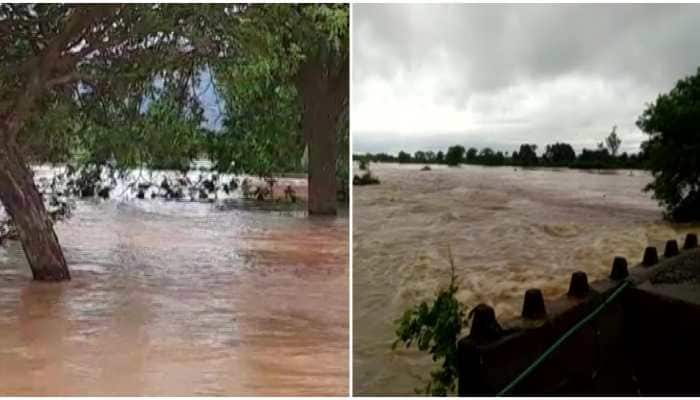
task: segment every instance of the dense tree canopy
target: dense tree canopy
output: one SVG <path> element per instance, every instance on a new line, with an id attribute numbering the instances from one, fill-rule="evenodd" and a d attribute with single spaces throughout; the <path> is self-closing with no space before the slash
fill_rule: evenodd
<path id="1" fill-rule="evenodd" d="M 445 163 L 451 166 L 455 166 L 463 162 L 465 154 L 465 147 L 459 145 L 449 147 L 445 156 Z"/>
<path id="2" fill-rule="evenodd" d="M 3 134 L 16 139 L 27 151 L 29 158 L 56 159 L 68 156 L 71 149 L 92 153 L 94 159 L 104 155 L 105 139 L 111 143 L 111 156 L 125 161 L 135 160 L 150 150 L 146 119 L 162 117 L 164 108 L 146 117 L 144 103 L 149 97 L 168 97 L 163 103 L 178 102 L 177 113 L 170 113 L 170 117 L 181 114 L 185 125 L 197 124 L 200 116 L 195 98 L 186 89 L 191 86 L 193 74 L 206 58 L 229 56 L 235 44 L 221 36 L 222 23 L 212 23 L 227 18 L 226 8 L 212 6 L 192 7 L 172 5 L 131 5 L 89 6 L 6 4 L 0 10 L 3 51 L 0 60 L 2 66 L 0 111 L 9 123 Z M 36 144 L 49 143 L 44 149 Z"/>
<path id="3" fill-rule="evenodd" d="M 435 160 L 436 163 L 440 164 L 444 163 L 445 156 L 443 152 L 441 150 L 437 152 Z"/>
<path id="4" fill-rule="evenodd" d="M 526 166 L 533 166 L 538 164 L 538 160 L 536 152 L 537 145 L 533 144 L 522 144 L 519 149 L 517 153 L 517 159 L 514 155 L 514 162 L 519 165 Z"/>
<path id="5" fill-rule="evenodd" d="M 550 165 L 556 165 L 561 166 L 568 165 L 575 161 L 576 157 L 575 151 L 570 144 L 564 143 L 556 143 L 549 145 L 547 145 L 544 153 L 542 156 L 544 163 Z"/>
<path id="6" fill-rule="evenodd" d="M 695 75 L 687 77 L 677 82 L 676 86 L 668 93 L 659 95 L 654 103 L 649 104 L 637 121 L 639 128 L 650 135 L 649 139 L 643 146 L 648 152 L 650 169 L 654 177 L 653 182 L 647 186 L 647 190 L 653 191 L 653 195 L 666 209 L 670 217 L 679 221 L 692 220 L 700 220 L 700 67 Z"/>
<path id="7" fill-rule="evenodd" d="M 223 132 L 213 136 L 209 154 L 217 161 L 221 170 L 252 171 L 261 174 L 268 174 L 274 171 L 300 170 L 305 144 L 305 139 L 302 132 L 298 82 L 301 71 L 311 61 L 316 61 L 319 67 L 317 79 L 327 75 L 338 75 L 347 62 L 348 46 L 348 11 L 346 6 L 340 5 L 312 6 L 279 5 L 250 7 L 245 18 L 235 33 L 238 39 L 256 45 L 244 47 L 234 59 L 218 64 L 215 68 L 216 80 L 221 84 L 227 112 Z M 338 128 L 341 132 L 347 124 L 346 112 Z"/>
<path id="8" fill-rule="evenodd" d="M 476 148 L 472 147 L 466 151 L 466 162 L 468 163 L 472 163 L 476 162 L 478 155 L 479 151 Z"/>
<path id="9" fill-rule="evenodd" d="M 413 161 L 419 163 L 424 163 L 428 162 L 428 160 L 427 153 L 423 151 L 416 151 L 413 157 Z"/>
<path id="10" fill-rule="evenodd" d="M 484 165 L 493 166 L 499 165 L 503 165 L 504 161 L 504 157 L 503 153 L 499 151 L 497 152 L 490 148 L 491 147 L 486 147 L 479 152 L 478 157 L 479 162 Z"/>
<path id="11" fill-rule="evenodd" d="M 411 157 L 410 154 L 403 151 L 400 151 L 398 154 L 397 161 L 400 163 L 406 163 L 411 161 Z"/>
<path id="12" fill-rule="evenodd" d="M 28 91 L 33 105 L 17 110 L 17 138 L 30 157 L 38 161 L 62 161 L 80 154 L 85 161 L 102 162 L 114 158 L 119 166 L 130 167 L 140 164 L 156 166 L 177 166 L 202 154 L 208 154 L 225 170 L 265 175 L 275 171 L 300 170 L 305 144 L 300 122 L 301 112 L 295 80 L 307 59 L 318 59 L 326 72 L 342 67 L 342 54 L 347 54 L 347 6 L 246 5 L 134 5 L 90 6 L 5 4 L 0 6 L 0 46 L 8 50 L 0 53 L 0 113 L 7 113 L 18 93 Z M 204 124 L 200 94 L 196 91 L 205 77 L 224 103 L 224 128 L 219 132 L 210 132 Z M 25 82 L 40 81 L 35 87 Z M 26 79 L 34 70 L 37 77 Z"/>

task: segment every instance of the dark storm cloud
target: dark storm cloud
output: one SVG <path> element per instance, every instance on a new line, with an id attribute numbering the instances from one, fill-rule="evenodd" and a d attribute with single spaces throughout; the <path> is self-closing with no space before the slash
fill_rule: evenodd
<path id="1" fill-rule="evenodd" d="M 557 140 L 566 140 L 578 148 L 595 145 L 616 124 L 623 139 L 623 150 L 635 151 L 644 135 L 633 125 L 645 104 L 672 87 L 677 80 L 694 72 L 700 63 L 700 5 L 657 5 L 462 5 L 373 5 L 355 4 L 353 8 L 353 85 L 352 124 L 355 151 L 391 151 L 389 142 L 406 142 L 413 150 L 435 146 L 434 133 L 443 141 L 471 145 L 486 143 L 508 150 L 523 142 L 534 142 L 542 145 Z"/>

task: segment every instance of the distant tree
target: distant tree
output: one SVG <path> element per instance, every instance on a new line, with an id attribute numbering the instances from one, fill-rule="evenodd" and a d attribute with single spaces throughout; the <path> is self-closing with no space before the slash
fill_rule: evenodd
<path id="1" fill-rule="evenodd" d="M 427 151 L 425 154 L 425 156 L 426 162 L 431 163 L 437 162 L 436 161 L 436 155 L 434 151 Z"/>
<path id="2" fill-rule="evenodd" d="M 476 148 L 472 147 L 466 152 L 466 162 L 469 163 L 474 163 L 477 161 L 478 155 L 478 151 Z"/>
<path id="3" fill-rule="evenodd" d="M 477 158 L 478 162 L 483 165 L 494 166 L 503 165 L 505 162 L 505 157 L 501 151 L 495 152 L 492 148 L 487 147 L 482 149 Z"/>
<path id="4" fill-rule="evenodd" d="M 502 151 L 497 151 L 494 157 L 494 164 L 492 165 L 504 165 L 505 163 L 505 157 Z"/>
<path id="5" fill-rule="evenodd" d="M 401 163 L 410 163 L 411 161 L 411 155 L 403 151 L 400 151 L 398 155 L 398 162 Z"/>
<path id="6" fill-rule="evenodd" d="M 444 151 L 438 151 L 437 155 L 436 156 L 436 163 L 440 164 L 444 163 L 445 156 L 443 152 Z"/>
<path id="7" fill-rule="evenodd" d="M 594 150 L 588 149 L 583 149 L 573 166 L 577 168 L 588 169 L 598 169 L 609 168 L 614 165 L 614 161 L 607 149 L 598 145 L 598 148 Z"/>
<path id="8" fill-rule="evenodd" d="M 537 145 L 533 144 L 521 144 L 518 154 L 518 160 L 520 165 L 526 166 L 530 166 L 537 165 L 538 161 L 536 153 Z"/>
<path id="9" fill-rule="evenodd" d="M 413 162 L 418 163 L 426 163 L 427 161 L 427 159 L 426 152 L 422 151 L 416 151 L 413 158 Z"/>
<path id="10" fill-rule="evenodd" d="M 554 143 L 556 144 L 547 145 L 544 153 L 542 157 L 543 161 L 549 165 L 564 166 L 570 165 L 572 163 L 576 160 L 576 155 L 571 145 L 564 143 Z"/>
<path id="11" fill-rule="evenodd" d="M 622 165 L 629 168 L 630 158 L 627 152 L 623 152 L 619 157 L 619 160 Z"/>
<path id="12" fill-rule="evenodd" d="M 487 148 L 483 148 L 479 153 L 479 158 L 488 158 L 494 155 L 494 150 L 489 147 L 485 147 Z"/>
<path id="13" fill-rule="evenodd" d="M 654 103 L 649 104 L 637 121 L 637 126 L 649 136 L 649 140 L 642 144 L 642 152 L 649 154 L 648 166 L 652 173 L 654 179 L 644 190 L 653 191 L 653 195 L 666 210 L 666 215 L 675 221 L 685 221 L 700 220 L 700 67 L 695 74 L 678 81 L 676 85 L 669 93 L 659 95 Z"/>
<path id="14" fill-rule="evenodd" d="M 495 153 L 491 148 L 487 147 L 482 149 L 479 153 L 477 157 L 477 159 L 480 164 L 487 165 L 493 165 Z"/>
<path id="15" fill-rule="evenodd" d="M 358 162 L 364 159 L 365 160 L 373 162 L 395 162 L 398 160 L 395 156 L 385 153 L 379 153 L 375 154 L 367 153 L 363 155 L 353 154 L 353 160 Z"/>
<path id="16" fill-rule="evenodd" d="M 611 155 L 615 157 L 620 146 L 622 141 L 616 134 L 616 126 L 613 126 L 612 130 L 608 137 L 605 138 L 606 145 Z"/>
<path id="17" fill-rule="evenodd" d="M 456 145 L 448 148 L 447 155 L 446 153 L 445 160 L 446 164 L 451 166 L 455 166 L 459 164 L 464 161 L 465 148 L 460 145 Z"/>

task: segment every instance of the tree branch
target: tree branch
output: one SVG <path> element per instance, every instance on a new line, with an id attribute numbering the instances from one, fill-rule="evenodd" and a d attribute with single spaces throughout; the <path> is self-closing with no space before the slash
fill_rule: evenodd
<path id="1" fill-rule="evenodd" d="M 63 85 L 80 81 L 90 82 L 91 77 L 76 71 L 74 71 L 65 75 L 50 79 L 45 82 L 45 88 L 50 89 L 56 86 Z"/>
<path id="2" fill-rule="evenodd" d="M 5 138 L 9 143 L 16 143 L 16 136 L 32 112 L 37 100 L 46 89 L 59 83 L 67 77 L 59 77 L 51 86 L 45 83 L 53 80 L 49 76 L 51 69 L 55 67 L 67 45 L 78 35 L 97 21 L 115 13 L 123 6 L 120 5 L 112 5 L 108 6 L 90 6 L 82 8 L 73 8 L 71 13 L 66 16 L 66 21 L 60 34 L 53 38 L 42 52 L 36 56 L 29 59 L 24 66 L 31 67 L 31 72 L 25 84 L 21 94 L 3 122 Z M 64 66 L 67 69 L 74 69 L 78 59 Z"/>

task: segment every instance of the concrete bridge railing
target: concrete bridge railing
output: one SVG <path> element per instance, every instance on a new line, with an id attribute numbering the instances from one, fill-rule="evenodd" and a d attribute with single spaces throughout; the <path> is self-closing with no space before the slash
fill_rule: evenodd
<path id="1" fill-rule="evenodd" d="M 482 303 L 474 309 L 470 333 L 459 341 L 459 395 L 528 394 L 578 394 L 585 395 L 608 394 L 700 394 L 700 380 L 694 367 L 700 359 L 700 248 L 695 234 L 687 234 L 682 251 L 674 239 L 666 243 L 663 256 L 659 257 L 655 247 L 646 248 L 641 263 L 628 270 L 627 259 L 614 257 L 609 278 L 589 284 L 586 274 L 578 271 L 572 275 L 568 295 L 547 302 L 537 288 L 525 292 L 521 317 L 499 324 L 491 307 Z"/>

